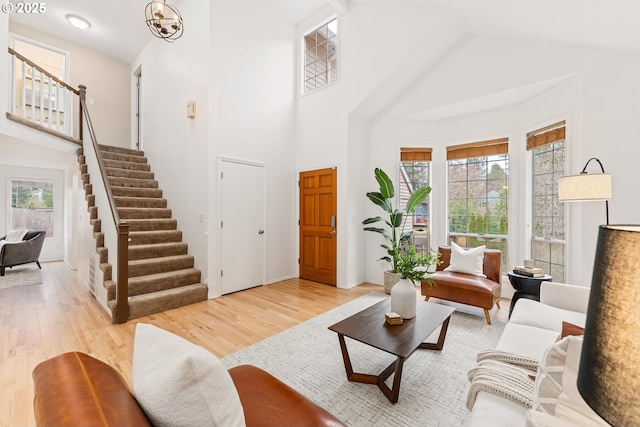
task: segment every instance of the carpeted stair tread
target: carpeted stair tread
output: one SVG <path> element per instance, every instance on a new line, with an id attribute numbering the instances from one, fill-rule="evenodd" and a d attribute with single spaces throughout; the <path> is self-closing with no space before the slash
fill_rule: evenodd
<path id="1" fill-rule="evenodd" d="M 142 163 L 147 164 L 147 158 L 143 156 L 139 155 L 135 155 L 120 153 L 105 151 L 100 151 L 104 161 L 105 160 L 113 160 L 130 162 L 135 163 Z"/>
<path id="2" fill-rule="evenodd" d="M 151 274 L 169 272 L 169 271 L 185 269 L 194 267 L 194 257 L 190 255 L 176 255 L 174 256 L 169 256 L 138 260 L 130 260 L 128 264 L 129 274 L 129 278 Z"/>
<path id="3" fill-rule="evenodd" d="M 171 209 L 165 208 L 143 208 L 125 207 L 117 208 L 118 214 L 122 220 L 135 219 L 170 219 L 172 215 Z"/>
<path id="4" fill-rule="evenodd" d="M 182 242 L 182 232 L 179 230 L 155 230 L 153 231 L 134 231 L 129 233 L 130 246 L 133 245 L 139 245 L 159 243 Z"/>
<path id="5" fill-rule="evenodd" d="M 167 200 L 162 198 L 163 193 L 158 184 L 143 152 L 126 148 L 101 145 L 100 150 L 108 177 L 108 184 L 114 197 L 118 214 L 123 221 L 129 224 L 128 298 L 130 314 L 130 319 L 206 300 L 208 296 L 208 287 L 201 283 L 201 271 L 194 268 L 194 257 L 188 254 L 188 244 L 182 241 L 182 232 L 177 229 L 177 220 L 173 219 L 171 209 L 167 208 Z M 104 285 L 107 291 L 107 304 L 113 309 L 115 305 L 116 284 L 112 280 L 112 265 L 107 262 L 107 249 L 103 247 L 105 236 L 101 232 L 100 218 L 91 219 L 100 258 L 100 268 L 104 273 Z M 87 202 L 92 212 L 97 214 L 90 177 L 86 169 L 84 152 L 80 149 L 77 154 L 83 179 Z"/>
<path id="6" fill-rule="evenodd" d="M 128 282 L 129 290 L 129 296 L 135 296 L 140 294 L 160 291 L 166 289 L 170 289 L 200 283 L 201 279 L 201 273 L 199 269 L 191 268 L 162 273 L 158 273 L 130 278 Z M 116 286 L 115 282 L 111 282 L 107 287 L 107 299 L 111 300 L 116 298 Z"/>
<path id="7" fill-rule="evenodd" d="M 105 171 L 108 177 L 127 178 L 149 180 L 154 180 L 154 173 L 150 171 L 144 171 L 132 170 L 116 168 L 109 167 L 105 167 Z"/>
<path id="8" fill-rule="evenodd" d="M 145 163 L 135 162 L 131 162 L 120 160 L 104 160 L 105 167 L 109 168 L 127 170 L 137 171 L 141 171 L 150 172 L 150 165 Z"/>
<path id="9" fill-rule="evenodd" d="M 170 218 L 163 219 L 162 217 L 158 219 L 128 219 L 125 221 L 129 224 L 130 228 L 129 227 L 130 232 L 141 231 L 168 230 L 177 230 L 177 220 Z"/>
<path id="10" fill-rule="evenodd" d="M 121 187 L 144 188 L 149 188 L 158 189 L 158 182 L 154 180 L 146 179 L 140 179 L 120 177 L 108 177 L 109 185 L 113 187 Z"/>
<path id="11" fill-rule="evenodd" d="M 167 199 L 148 197 L 132 197 L 114 196 L 114 200 L 118 208 L 126 207 L 149 208 L 167 208 Z"/>
<path id="12" fill-rule="evenodd" d="M 137 156 L 144 156 L 144 151 L 129 148 L 99 144 L 98 146 L 102 153 L 107 152 L 125 154 Z"/>
<path id="13" fill-rule="evenodd" d="M 175 242 L 173 243 L 161 243 L 137 245 L 130 245 L 128 249 L 129 261 L 162 257 L 164 256 L 186 255 L 188 251 L 188 247 L 187 243 L 181 242 Z"/>
<path id="14" fill-rule="evenodd" d="M 187 286 L 165 290 L 157 292 L 134 296 L 129 298 L 129 319 L 140 317 L 166 310 L 183 306 L 207 300 L 208 290 L 208 286 L 201 284 L 194 284 Z M 109 302 L 109 306 L 112 307 L 112 302 Z"/>
<path id="15" fill-rule="evenodd" d="M 119 186 L 111 185 L 112 195 L 119 197 L 138 198 L 161 198 L 163 193 L 161 189 L 157 188 L 150 188 Z"/>

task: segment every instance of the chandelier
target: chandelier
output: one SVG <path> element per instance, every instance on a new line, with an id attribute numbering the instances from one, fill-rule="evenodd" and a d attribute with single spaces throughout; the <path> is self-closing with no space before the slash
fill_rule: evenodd
<path id="1" fill-rule="evenodd" d="M 183 32 L 183 21 L 180 13 L 175 6 L 168 5 L 165 0 L 161 1 L 152 1 L 147 4 L 145 11 L 146 23 L 154 36 L 161 38 L 168 42 L 173 42 L 182 36 Z"/>

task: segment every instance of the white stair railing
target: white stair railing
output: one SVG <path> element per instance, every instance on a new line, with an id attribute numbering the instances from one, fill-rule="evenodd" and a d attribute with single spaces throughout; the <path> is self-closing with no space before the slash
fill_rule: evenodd
<path id="1" fill-rule="evenodd" d="M 31 126 L 76 142 L 81 138 L 78 134 L 79 130 L 74 129 L 73 113 L 74 99 L 79 95 L 79 91 L 66 83 L 14 50 L 10 48 L 8 50 L 11 57 L 11 72 L 10 111 L 6 114 L 9 119 Z"/>

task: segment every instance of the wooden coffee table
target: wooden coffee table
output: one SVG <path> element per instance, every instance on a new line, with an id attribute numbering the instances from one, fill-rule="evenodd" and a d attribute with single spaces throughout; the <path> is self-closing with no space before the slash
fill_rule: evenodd
<path id="1" fill-rule="evenodd" d="M 339 340 L 348 380 L 354 382 L 358 382 L 377 385 L 385 395 L 391 403 L 396 403 L 398 399 L 404 361 L 417 349 L 442 350 L 451 314 L 455 311 L 452 307 L 421 301 L 417 301 L 417 314 L 413 319 L 407 320 L 401 325 L 390 325 L 386 323 L 384 313 L 390 311 L 390 298 L 386 299 L 329 327 L 329 329 L 337 333 Z M 378 375 L 374 375 L 354 372 L 345 342 L 345 336 L 396 356 L 398 358 Z M 438 339 L 436 343 L 427 343 L 423 342 L 440 326 L 442 326 Z M 385 380 L 394 374 L 392 389 L 386 385 Z"/>

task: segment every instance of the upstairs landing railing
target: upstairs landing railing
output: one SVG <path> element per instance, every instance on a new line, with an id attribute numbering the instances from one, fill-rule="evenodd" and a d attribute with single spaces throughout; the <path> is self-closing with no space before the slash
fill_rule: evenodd
<path id="1" fill-rule="evenodd" d="M 8 119 L 81 145 L 82 135 L 82 113 L 79 101 L 79 90 L 74 88 L 37 64 L 9 47 L 8 49 L 11 62 L 11 73 L 10 110 L 7 114 Z M 75 99 L 78 99 L 79 120 L 74 127 L 72 110 Z"/>
<path id="2" fill-rule="evenodd" d="M 116 280 L 116 305 L 112 313 L 112 322 L 117 323 L 125 323 L 129 316 L 128 293 L 128 254 L 129 224 L 122 221 L 119 216 L 95 133 L 86 104 L 86 86 L 80 85 L 77 90 L 14 50 L 10 49 L 12 72 L 10 111 L 6 115 L 8 119 L 61 138 L 82 146 L 87 166 L 87 171 L 91 177 L 96 206 L 100 209 L 110 211 L 112 221 L 102 221 L 101 226 L 105 244 L 110 254 L 115 253 L 115 262 L 111 261 L 112 275 Z M 78 103 L 78 122 L 74 127 L 71 113 L 77 95 Z"/>

